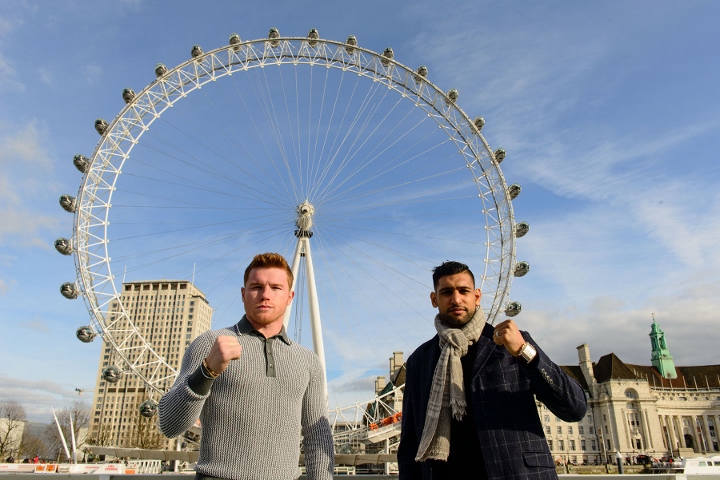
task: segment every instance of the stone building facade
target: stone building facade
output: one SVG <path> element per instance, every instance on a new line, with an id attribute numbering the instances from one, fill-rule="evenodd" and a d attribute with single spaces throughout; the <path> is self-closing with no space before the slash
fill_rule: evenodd
<path id="1" fill-rule="evenodd" d="M 578 346 L 578 365 L 562 367 L 584 387 L 588 400 L 588 413 L 581 423 L 571 424 L 556 420 L 540 403 L 538 406 L 551 450 L 558 461 L 579 463 L 614 463 L 617 452 L 629 462 L 637 461 L 639 455 L 646 455 L 652 458 L 671 457 L 690 457 L 716 454 L 720 451 L 718 443 L 718 427 L 720 423 L 720 365 L 676 367 L 662 330 L 653 319 L 650 336 L 652 366 L 626 364 L 612 352 L 592 363 L 588 344 Z"/>

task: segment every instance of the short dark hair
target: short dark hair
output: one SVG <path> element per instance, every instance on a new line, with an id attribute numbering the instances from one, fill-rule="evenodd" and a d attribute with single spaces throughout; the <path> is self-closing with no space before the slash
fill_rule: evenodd
<path id="1" fill-rule="evenodd" d="M 244 275 L 244 285 L 246 285 L 251 271 L 256 268 L 278 268 L 283 269 L 286 271 L 288 279 L 288 285 L 289 289 L 292 289 L 293 279 L 294 277 L 292 271 L 284 257 L 277 253 L 263 253 L 255 256 L 246 269 Z"/>
<path id="2" fill-rule="evenodd" d="M 475 281 L 474 275 L 467 265 L 456 261 L 447 261 L 433 269 L 433 286 L 436 291 L 441 277 L 458 274 L 466 272 L 471 276 L 474 287 Z"/>

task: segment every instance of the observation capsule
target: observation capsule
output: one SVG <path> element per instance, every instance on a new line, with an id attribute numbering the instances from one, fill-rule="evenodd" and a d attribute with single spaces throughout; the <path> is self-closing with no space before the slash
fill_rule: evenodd
<path id="1" fill-rule="evenodd" d="M 139 408 L 140 414 L 145 417 L 149 418 L 155 415 L 157 411 L 157 404 L 151 400 L 147 400 L 141 404 Z"/>
<path id="2" fill-rule="evenodd" d="M 155 69 L 155 73 L 157 78 L 159 78 L 166 74 L 168 71 L 167 67 L 163 64 L 161 63 L 157 63 Z"/>
<path id="3" fill-rule="evenodd" d="M 103 369 L 101 374 L 103 379 L 110 383 L 117 383 L 121 379 L 122 373 L 118 367 L 114 366 L 110 366 Z"/>
<path id="4" fill-rule="evenodd" d="M 307 37 L 309 38 L 308 43 L 310 47 L 314 47 L 318 44 L 317 39 L 319 39 L 319 34 L 317 30 L 318 29 L 312 28 L 308 33 Z"/>
<path id="5" fill-rule="evenodd" d="M 520 238 L 527 234 L 529 231 L 530 227 L 528 223 L 526 222 L 521 222 L 517 224 L 516 225 L 515 230 L 515 234 L 516 238 Z"/>
<path id="6" fill-rule="evenodd" d="M 89 326 L 81 326 L 76 331 L 76 336 L 81 342 L 86 343 L 90 343 L 94 340 L 95 334 Z"/>
<path id="7" fill-rule="evenodd" d="M 525 275 L 529 272 L 530 268 L 530 266 L 528 262 L 522 261 L 517 263 L 514 272 L 514 276 L 517 277 L 521 277 Z"/>
<path id="8" fill-rule="evenodd" d="M 73 163 L 78 170 L 83 173 L 86 173 L 89 167 L 89 162 L 88 158 L 81 154 L 76 154 L 73 158 Z"/>
<path id="9" fill-rule="evenodd" d="M 202 48 L 198 45 L 193 45 L 193 46 L 191 50 L 191 56 L 194 58 L 196 58 L 202 55 L 204 53 L 203 52 Z"/>
<path id="10" fill-rule="evenodd" d="M 280 36 L 279 30 L 275 27 L 271 28 L 268 35 L 268 39 L 272 40 L 271 41 L 270 44 L 272 47 L 276 47 L 279 45 L 279 41 L 277 40 Z"/>
<path id="11" fill-rule="evenodd" d="M 414 80 L 416 83 L 420 83 L 427 76 L 428 72 L 428 70 L 426 66 L 422 65 L 417 68 L 415 75 L 414 73 Z"/>
<path id="12" fill-rule="evenodd" d="M 506 152 L 503 148 L 498 148 L 494 153 L 495 158 L 498 164 L 502 163 L 506 156 Z"/>
<path id="13" fill-rule="evenodd" d="M 458 99 L 459 95 L 459 93 L 457 89 L 451 89 L 447 94 L 448 98 L 454 103 Z"/>
<path id="14" fill-rule="evenodd" d="M 352 47 L 356 47 L 358 43 L 356 37 L 353 35 L 349 35 L 345 43 L 346 46 L 345 49 L 348 54 L 351 55 L 355 52 L 355 48 Z"/>
<path id="15" fill-rule="evenodd" d="M 473 121 L 473 123 L 479 132 L 481 131 L 485 124 L 485 121 L 483 117 L 476 117 Z"/>
<path id="16" fill-rule="evenodd" d="M 522 189 L 520 185 L 516 184 L 513 184 L 508 187 L 508 189 L 507 193 L 511 200 L 513 200 L 518 197 L 518 196 L 521 192 Z"/>
<path id="17" fill-rule="evenodd" d="M 381 61 L 382 65 L 387 67 L 390 63 L 389 60 L 394 58 L 394 52 L 392 48 L 389 47 L 384 50 L 382 54 Z"/>
<path id="18" fill-rule="evenodd" d="M 229 43 L 232 47 L 235 52 L 239 51 L 240 47 L 238 46 L 241 44 L 241 40 L 240 36 L 236 33 L 233 33 L 229 38 Z"/>
<path id="19" fill-rule="evenodd" d="M 76 210 L 76 198 L 68 194 L 64 194 L 59 197 L 59 202 L 62 208 L 66 211 L 73 214 Z"/>
<path id="20" fill-rule="evenodd" d="M 63 296 L 68 299 L 76 299 L 78 296 L 78 290 L 75 284 L 71 282 L 66 282 L 61 285 L 60 291 Z"/>
<path id="21" fill-rule="evenodd" d="M 102 135 L 106 132 L 108 128 L 108 124 L 104 119 L 100 118 L 96 119 L 94 126 L 98 134 Z"/>
<path id="22" fill-rule="evenodd" d="M 126 104 L 129 104 L 134 99 L 136 95 L 134 91 L 132 89 L 126 88 L 123 90 L 122 97 Z"/>
<path id="23" fill-rule="evenodd" d="M 56 239 L 54 243 L 55 249 L 60 253 L 64 255 L 71 255 L 73 251 L 70 240 L 66 238 L 61 237 Z"/>
<path id="24" fill-rule="evenodd" d="M 513 317 L 517 315 L 521 312 L 522 308 L 521 304 L 515 301 L 508 304 L 505 310 L 505 314 L 510 317 Z"/>

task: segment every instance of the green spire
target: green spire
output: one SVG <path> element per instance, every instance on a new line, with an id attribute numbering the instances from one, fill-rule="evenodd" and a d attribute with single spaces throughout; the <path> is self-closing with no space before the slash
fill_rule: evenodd
<path id="1" fill-rule="evenodd" d="M 654 314 L 652 314 L 653 322 L 650 335 L 652 350 L 651 357 L 652 365 L 657 368 L 660 373 L 664 378 L 671 379 L 677 378 L 677 375 L 673 359 L 670 353 L 665 340 L 665 334 L 660 328 L 655 319 Z"/>

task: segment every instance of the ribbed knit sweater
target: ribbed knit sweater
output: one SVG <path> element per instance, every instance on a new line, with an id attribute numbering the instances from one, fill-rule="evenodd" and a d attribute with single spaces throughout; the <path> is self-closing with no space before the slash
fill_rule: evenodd
<path id="1" fill-rule="evenodd" d="M 173 438 L 185 433 L 199 417 L 202 425 L 202 438 L 196 471 L 202 474 L 236 480 L 295 480 L 301 474 L 298 465 L 301 439 L 304 446 L 307 480 L 331 480 L 334 462 L 332 434 L 326 414 L 322 369 L 318 358 L 313 352 L 279 335 L 266 340 L 259 334 L 246 333 L 249 322 L 244 318 L 234 326 L 204 333 L 192 342 L 184 355 L 181 370 L 173 386 L 159 401 L 160 430 L 168 437 Z M 208 394 L 199 394 L 188 386 L 188 379 L 197 377 L 199 367 L 208 354 L 216 338 L 223 335 L 236 337 L 242 346 L 241 358 L 230 362 L 228 368 L 213 382 Z M 270 348 L 275 376 L 268 376 L 266 348 Z"/>

